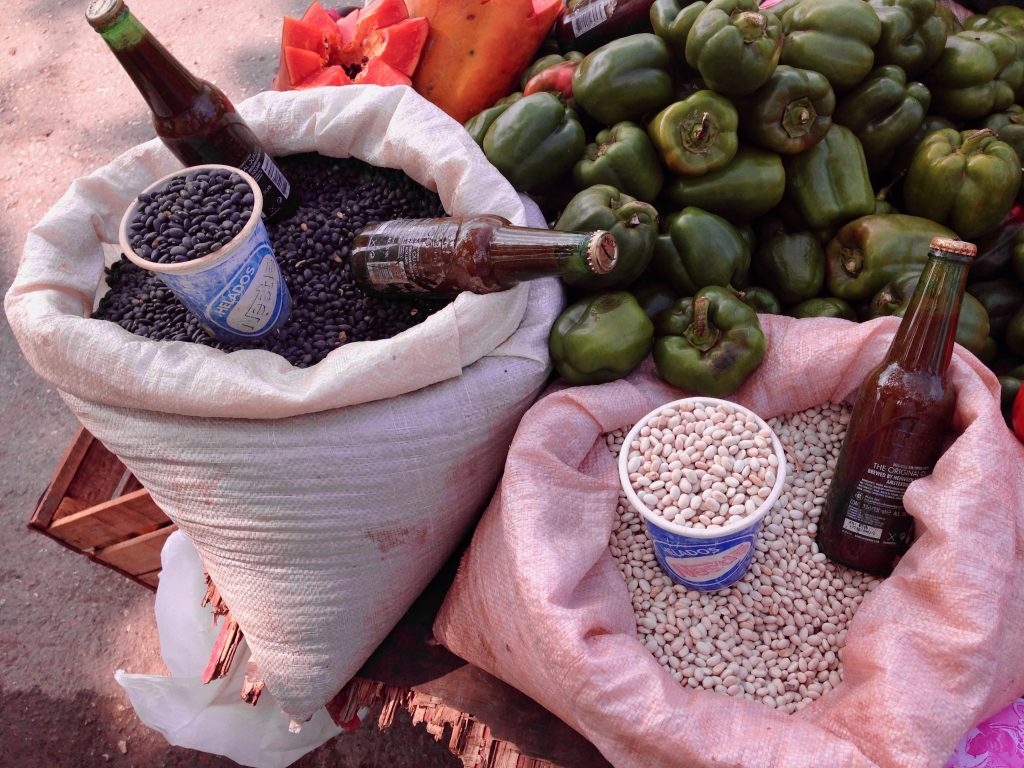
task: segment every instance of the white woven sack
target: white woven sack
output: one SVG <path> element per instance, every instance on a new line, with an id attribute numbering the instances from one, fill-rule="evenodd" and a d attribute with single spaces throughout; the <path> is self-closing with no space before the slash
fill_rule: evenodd
<path id="1" fill-rule="evenodd" d="M 286 714 L 303 721 L 330 700 L 385 636 L 452 551 L 492 491 L 520 416 L 537 395 L 548 374 L 547 330 L 565 301 L 557 280 L 539 280 L 496 295 L 463 295 L 421 324 L 388 340 L 347 344 L 310 369 L 296 369 L 274 354 L 257 350 L 225 353 L 187 342 L 150 342 L 106 321 L 87 319 L 103 277 L 103 244 L 115 243 L 119 217 L 139 190 L 178 166 L 168 151 L 154 139 L 75 183 L 29 234 L 18 275 L 4 302 L 10 324 L 29 362 L 61 395 L 86 427 L 122 459 L 194 544 L 242 629 L 264 680 Z M 439 194 L 449 214 L 496 213 L 519 225 L 528 223 L 524 203 L 457 123 L 407 87 L 354 86 L 258 95 L 239 106 L 244 117 L 273 155 L 312 151 L 398 168 Z"/>

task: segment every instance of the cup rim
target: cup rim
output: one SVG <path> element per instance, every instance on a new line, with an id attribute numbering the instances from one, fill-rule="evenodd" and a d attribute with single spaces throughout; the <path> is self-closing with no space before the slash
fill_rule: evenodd
<path id="1" fill-rule="evenodd" d="M 639 512 L 646 523 L 679 536 L 700 540 L 717 540 L 756 526 L 774 506 L 781 495 L 788 471 L 785 453 L 778 437 L 765 420 L 748 408 L 730 400 L 701 396 L 692 396 L 671 401 L 653 409 L 638 420 L 626 435 L 618 459 L 618 468 L 620 483 L 624 494 L 635 511 Z M 653 513 L 640 499 L 632 487 L 627 469 L 630 443 L 638 436 L 640 430 L 650 419 L 666 409 L 675 408 L 688 403 L 726 405 L 753 418 L 762 428 L 768 429 L 778 464 L 775 483 L 770 494 L 754 512 L 735 521 L 711 530 L 686 527 L 667 520 Z"/>
<path id="2" fill-rule="evenodd" d="M 174 171 L 156 180 L 141 191 L 128 206 L 122 217 L 118 231 L 119 244 L 126 257 L 135 265 L 153 272 L 169 274 L 187 274 L 204 271 L 227 259 L 247 240 L 261 223 L 263 196 L 261 190 L 253 177 L 239 168 L 224 164 L 211 163 L 185 167 Z M 249 186 L 254 196 L 252 213 L 242 230 L 229 241 L 219 248 L 199 258 L 187 262 L 163 263 L 155 262 L 141 257 L 131 248 L 127 234 L 127 227 L 139 204 L 139 197 L 158 187 L 173 178 L 203 170 L 227 170 L 240 176 Z"/>

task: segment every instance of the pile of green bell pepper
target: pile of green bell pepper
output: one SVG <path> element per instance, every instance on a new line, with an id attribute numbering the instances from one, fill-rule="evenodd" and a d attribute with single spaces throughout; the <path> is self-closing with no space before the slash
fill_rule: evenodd
<path id="1" fill-rule="evenodd" d="M 516 189 L 535 198 L 549 225 L 565 231 L 609 230 L 619 244 L 620 260 L 613 272 L 599 278 L 564 277 L 576 319 L 550 338 L 559 374 L 579 384 L 625 376 L 652 348 L 663 378 L 706 395 L 730 390 L 757 369 L 756 363 L 723 372 L 710 363 L 729 345 L 731 321 L 767 313 L 860 321 L 902 312 L 934 236 L 961 237 L 979 244 L 961 314 L 960 342 L 1002 375 L 1024 364 L 1024 217 L 1010 210 L 1022 193 L 1024 142 L 1024 9 L 1007 5 L 959 21 L 937 0 L 781 0 L 763 9 L 759 0 L 653 0 L 646 30 L 633 28 L 586 54 L 544 43 L 509 94 L 465 123 L 471 137 Z M 640 317 L 655 321 L 657 343 L 641 332 Z M 612 337 L 621 322 L 624 338 L 640 340 L 625 349 Z"/>

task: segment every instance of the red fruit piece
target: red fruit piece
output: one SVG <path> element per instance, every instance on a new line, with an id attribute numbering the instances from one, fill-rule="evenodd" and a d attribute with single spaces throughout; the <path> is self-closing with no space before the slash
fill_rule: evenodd
<path id="1" fill-rule="evenodd" d="M 309 78 L 294 87 L 297 89 L 304 89 L 323 86 L 337 86 L 351 84 L 351 80 L 345 73 L 341 66 L 335 65 L 322 70 L 320 73 Z"/>
<path id="2" fill-rule="evenodd" d="M 284 49 L 284 59 L 290 83 L 294 85 L 300 84 L 308 79 L 319 75 L 324 69 L 324 60 L 322 56 L 314 51 L 289 46 Z"/>
<path id="3" fill-rule="evenodd" d="M 411 77 L 419 61 L 423 47 L 429 33 L 429 24 L 425 18 L 420 17 L 406 20 L 383 29 L 373 31 L 368 37 L 363 47 L 364 54 L 372 60 L 376 58 L 387 63 L 396 70 L 407 76 Z"/>
<path id="4" fill-rule="evenodd" d="M 371 84 L 383 86 L 396 85 L 410 85 L 412 80 L 379 58 L 370 59 L 352 81 L 361 84 Z"/>
<path id="5" fill-rule="evenodd" d="M 338 32 L 337 26 L 332 18 L 326 12 L 318 0 L 313 0 L 300 21 L 322 30 L 329 48 L 335 47 L 340 45 L 340 36 Z"/>

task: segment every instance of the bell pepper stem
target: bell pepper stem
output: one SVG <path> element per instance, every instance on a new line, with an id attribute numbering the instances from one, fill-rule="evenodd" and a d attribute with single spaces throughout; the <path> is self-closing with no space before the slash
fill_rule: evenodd
<path id="1" fill-rule="evenodd" d="M 690 345 L 702 352 L 706 352 L 716 344 L 719 338 L 719 330 L 710 324 L 708 314 L 710 299 L 705 296 L 700 296 L 694 299 L 693 310 L 694 314 L 693 320 L 684 333 L 684 336 Z"/>
<path id="2" fill-rule="evenodd" d="M 840 249 L 841 262 L 844 270 L 852 277 L 859 275 L 863 267 L 863 255 L 861 251 L 857 249 L 845 248 Z"/>
<path id="3" fill-rule="evenodd" d="M 746 44 L 752 43 L 765 36 L 768 20 L 764 14 L 754 11 L 745 11 L 735 15 L 732 21 L 733 25 L 738 28 Z"/>
<path id="4" fill-rule="evenodd" d="M 996 131 L 987 128 L 975 131 L 967 136 L 956 152 L 966 155 L 973 154 L 979 150 L 979 146 L 983 140 L 992 137 L 998 137 Z"/>
<path id="5" fill-rule="evenodd" d="M 806 135 L 817 117 L 817 113 L 809 98 L 803 97 L 792 102 L 786 106 L 782 120 L 783 127 L 790 138 L 796 138 Z"/>
<path id="6" fill-rule="evenodd" d="M 696 153 L 707 152 L 714 143 L 716 133 L 711 122 L 711 114 L 705 110 L 698 119 L 687 121 L 682 130 L 682 141 L 688 151 Z"/>

